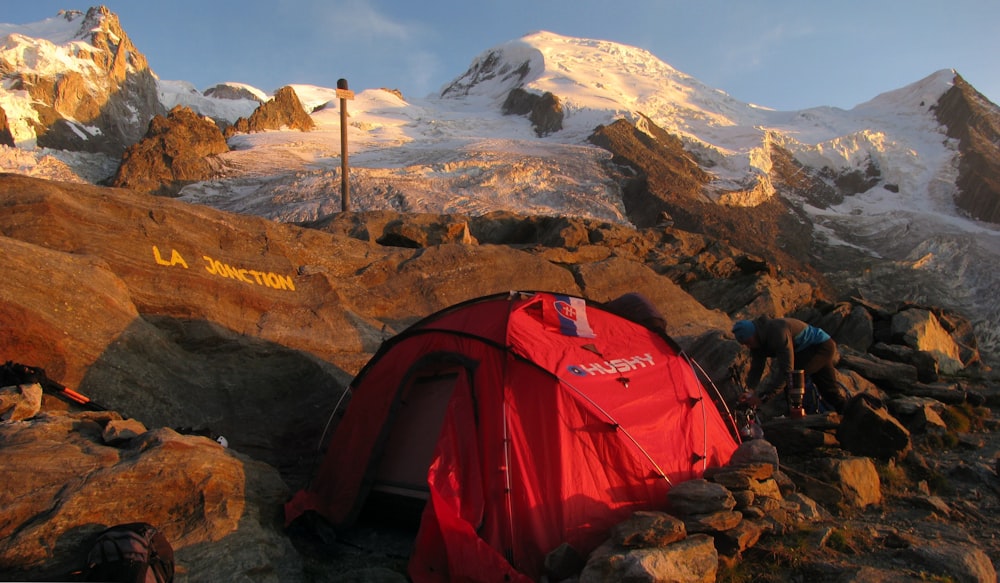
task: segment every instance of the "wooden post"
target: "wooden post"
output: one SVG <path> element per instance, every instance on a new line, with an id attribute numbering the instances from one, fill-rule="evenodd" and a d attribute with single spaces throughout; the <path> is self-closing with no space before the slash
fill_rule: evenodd
<path id="1" fill-rule="evenodd" d="M 348 174 L 348 149 L 347 100 L 353 98 L 353 92 L 348 89 L 348 83 L 346 79 L 338 79 L 336 94 L 340 101 L 341 153 L 341 169 L 342 177 L 341 181 L 342 211 L 346 212 L 350 210 L 350 198 Z"/>

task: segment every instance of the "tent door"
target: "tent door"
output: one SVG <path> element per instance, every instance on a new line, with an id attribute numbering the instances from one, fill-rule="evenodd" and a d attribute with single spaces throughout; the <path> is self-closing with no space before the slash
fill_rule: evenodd
<path id="1" fill-rule="evenodd" d="M 427 481 L 428 471 L 440 433 L 448 403 L 452 396 L 459 373 L 453 370 L 447 373 L 428 376 L 415 375 L 402 394 L 400 408 L 395 417 L 377 469 L 373 490 L 380 492 L 425 500 L 430 496 Z"/>

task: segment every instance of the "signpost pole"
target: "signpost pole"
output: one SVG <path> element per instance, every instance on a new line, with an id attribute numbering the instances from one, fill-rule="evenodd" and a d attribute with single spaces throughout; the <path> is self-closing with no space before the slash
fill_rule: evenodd
<path id="1" fill-rule="evenodd" d="M 353 98 L 353 92 L 348 89 L 348 83 L 346 79 L 339 79 L 337 82 L 337 88 L 336 93 L 340 103 L 341 152 L 341 181 L 342 211 L 346 212 L 350 210 L 350 196 L 348 174 L 348 149 L 347 100 Z"/>

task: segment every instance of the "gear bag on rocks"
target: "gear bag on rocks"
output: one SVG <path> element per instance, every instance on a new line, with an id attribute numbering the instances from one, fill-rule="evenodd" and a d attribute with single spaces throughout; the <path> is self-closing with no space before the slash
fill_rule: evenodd
<path id="1" fill-rule="evenodd" d="M 84 571 L 86 581 L 94 581 L 140 583 L 169 583 L 173 581 L 174 573 L 174 562 L 173 549 L 166 537 L 150 524 L 141 522 L 118 525 L 108 528 L 99 535 L 89 553 Z"/>

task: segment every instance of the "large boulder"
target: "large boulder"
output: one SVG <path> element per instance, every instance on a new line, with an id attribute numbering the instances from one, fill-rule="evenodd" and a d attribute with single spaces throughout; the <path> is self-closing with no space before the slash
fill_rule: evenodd
<path id="1" fill-rule="evenodd" d="M 470 244 L 476 243 L 469 230 L 468 222 L 459 217 L 455 218 L 443 216 L 421 214 L 410 218 L 400 218 L 385 225 L 382 236 L 375 240 L 379 245 L 419 248 L 451 243 Z"/>
<path id="2" fill-rule="evenodd" d="M 919 350 L 903 344 L 889 344 L 882 342 L 878 342 L 870 347 L 870 354 L 881 359 L 906 364 L 914 367 L 917 372 L 917 381 L 925 383 L 936 382 L 939 378 L 939 368 L 938 359 L 930 352 Z"/>
<path id="3" fill-rule="evenodd" d="M 684 522 L 667 513 L 650 511 L 637 511 L 629 519 L 614 526 L 611 532 L 611 538 L 617 546 L 628 548 L 643 548 L 655 546 L 665 546 L 682 539 L 687 536 Z"/>
<path id="4" fill-rule="evenodd" d="M 937 362 L 940 370 L 947 374 L 955 374 L 964 367 L 961 357 L 959 346 L 941 324 L 932 311 L 922 309 L 912 308 L 896 313 L 892 319 L 892 335 L 906 345 L 914 349 L 927 352 L 933 355 Z"/>
<path id="5" fill-rule="evenodd" d="M 859 352 L 866 352 L 874 342 L 874 327 L 872 315 L 864 306 L 854 304 L 850 302 L 845 302 L 839 304 L 814 324 L 827 331 L 840 346 L 847 346 Z"/>
<path id="6" fill-rule="evenodd" d="M 859 508 L 863 509 L 869 506 L 880 504 L 883 500 L 881 481 L 876 466 L 869 457 L 848 457 L 843 459 L 829 458 L 820 461 L 818 465 L 822 468 L 821 475 L 827 482 L 838 486 L 843 495 L 842 503 L 848 507 Z"/>
<path id="7" fill-rule="evenodd" d="M 903 396 L 888 401 L 887 406 L 893 417 L 900 421 L 911 433 L 923 433 L 929 431 L 947 431 L 947 426 L 941 416 L 946 405 L 934 399 L 911 396 Z"/>
<path id="8" fill-rule="evenodd" d="M 0 480 L 6 485 L 0 493 L 4 513 L 0 521 L 0 578 L 60 579 L 81 566 L 93 536 L 110 525 L 139 521 L 151 523 L 164 533 L 173 547 L 181 581 L 229 580 L 260 581 L 300 580 L 302 561 L 280 529 L 280 509 L 289 492 L 276 470 L 204 437 L 183 435 L 167 428 L 144 432 L 136 438 L 104 442 L 104 428 L 120 418 L 116 413 L 70 413 L 51 411 L 18 423 L 0 424 Z"/>
<path id="9" fill-rule="evenodd" d="M 5 285 L 0 288 L 0 353 L 7 359 L 46 369 L 50 377 L 121 413 L 155 426 L 208 428 L 225 436 L 236 449 L 255 455 L 301 481 L 318 454 L 317 442 L 345 386 L 383 342 L 421 317 L 457 303 L 491 293 L 538 289 L 580 294 L 572 272 L 531 252 L 498 245 L 447 244 L 418 249 L 391 247 L 342 236 L 122 190 L 48 182 L 15 175 L 1 175 L 0 192 L 6 203 L 0 211 L 0 249 L 5 261 Z"/>
<path id="10" fill-rule="evenodd" d="M 593 552 L 579 578 L 580 583 L 614 583 L 623 581 L 655 583 L 661 581 L 670 581 L 680 583 L 713 583 L 716 579 L 719 557 L 712 537 L 704 534 L 695 534 L 669 545 L 657 547 L 623 549 L 609 541 Z"/>
<path id="11" fill-rule="evenodd" d="M 837 438 L 843 448 L 858 456 L 866 456 L 882 460 L 901 459 L 908 453 L 912 445 L 909 432 L 889 411 L 882 401 L 865 394 L 851 398 L 846 406 L 840 423 L 836 432 Z"/>
<path id="12" fill-rule="evenodd" d="M 880 388 L 892 393 L 905 392 L 918 382 L 920 374 L 915 365 L 885 360 L 868 353 L 857 353 L 846 347 L 840 351 L 839 366 L 858 373 L 863 377 Z"/>
<path id="13" fill-rule="evenodd" d="M 910 548 L 901 553 L 903 559 L 945 579 L 973 583 L 993 583 L 997 580 L 997 572 L 989 555 L 973 544 L 962 542 L 935 542 Z"/>
<path id="14" fill-rule="evenodd" d="M 681 517 L 692 515 L 710 514 L 715 512 L 732 510 L 735 506 L 736 502 L 731 492 L 723 485 L 703 479 L 692 479 L 673 486 L 668 492 L 668 504 L 672 513 Z"/>
<path id="15" fill-rule="evenodd" d="M 125 152 L 117 172 L 112 181 L 113 186 L 129 188 L 158 195 L 174 195 L 185 185 L 208 179 L 213 175 L 212 156 L 227 152 L 229 148 L 219 128 L 212 120 L 197 115 L 189 107 L 177 106 L 166 116 L 154 116 L 144 139 L 129 147 Z"/>
<path id="16" fill-rule="evenodd" d="M 621 257 L 610 257 L 603 260 L 574 266 L 573 271 L 585 295 L 598 301 L 607 302 L 630 292 L 639 292 L 649 299 L 665 317 L 668 333 L 675 337 L 700 335 L 713 330 L 728 329 L 731 325 L 728 316 L 717 310 L 709 310 L 671 280 L 657 274 L 642 263 Z"/>

